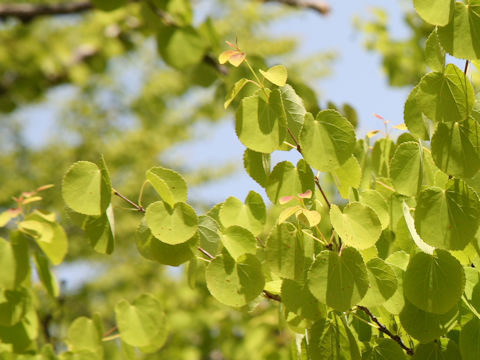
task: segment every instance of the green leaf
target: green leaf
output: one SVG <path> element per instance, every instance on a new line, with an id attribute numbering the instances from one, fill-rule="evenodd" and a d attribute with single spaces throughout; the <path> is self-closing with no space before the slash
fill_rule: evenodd
<path id="1" fill-rule="evenodd" d="M 207 48 L 207 43 L 203 37 L 191 26 L 186 26 L 182 27 L 172 26 L 168 27 L 164 26 L 158 33 L 157 38 L 157 48 L 164 61 L 169 65 L 177 69 L 182 70 L 195 65 L 202 61 Z"/>
<path id="2" fill-rule="evenodd" d="M 50 265 L 46 256 L 39 252 L 35 252 L 34 257 L 36 265 L 38 277 L 45 288 L 48 294 L 53 297 L 59 297 L 59 289 L 57 281 L 53 273 L 50 268 Z"/>
<path id="3" fill-rule="evenodd" d="M 9 242 L 2 238 L 0 238 L 0 264 L 2 264 L 2 268 L 7 269 L 11 269 L 11 271 L 0 271 L 0 289 L 14 289 L 15 285 L 15 271 L 12 270 L 16 267 L 15 255 L 13 250 Z"/>
<path id="4" fill-rule="evenodd" d="M 230 226 L 237 225 L 249 230 L 254 236 L 258 235 L 263 231 L 266 221 L 266 208 L 262 198 L 259 194 L 253 191 L 250 191 L 245 200 L 245 205 L 238 199 L 234 197 L 229 197 L 222 205 L 219 212 L 219 218 L 222 224 L 225 228 Z"/>
<path id="5" fill-rule="evenodd" d="M 111 254 L 114 249 L 113 219 L 113 210 L 111 206 L 110 206 L 105 213 L 99 216 L 91 216 L 87 217 L 84 225 L 85 231 L 89 239 L 91 245 L 96 252 L 103 254 Z"/>
<path id="6" fill-rule="evenodd" d="M 224 108 L 227 109 L 228 107 L 235 98 L 249 81 L 246 78 L 242 78 L 236 82 L 231 90 L 224 103 Z"/>
<path id="7" fill-rule="evenodd" d="M 343 319 L 339 316 L 333 315 L 333 319 L 326 318 L 318 321 L 308 330 L 308 353 L 310 359 L 353 360 L 357 360 L 361 359 L 358 342 L 353 335 L 349 327 Z"/>
<path id="8" fill-rule="evenodd" d="M 243 98 L 236 112 L 236 133 L 240 141 L 248 148 L 258 152 L 266 153 L 270 153 L 280 148 L 286 136 L 286 117 L 279 116 L 273 105 L 268 102 L 259 94 Z M 270 93 L 270 98 L 274 97 L 281 90 L 275 89 Z"/>
<path id="9" fill-rule="evenodd" d="M 466 0 L 463 2 L 455 1 L 455 5 L 453 13 L 453 17 L 447 25 L 438 29 L 439 38 L 444 48 L 447 52 L 455 57 L 465 59 L 478 59 L 480 56 L 480 40 L 479 36 L 480 32 L 480 0 Z"/>
<path id="10" fill-rule="evenodd" d="M 266 186 L 268 177 L 270 173 L 270 154 L 259 153 L 247 148 L 244 153 L 243 160 L 244 167 L 247 172 L 253 180 L 254 180 L 261 186 L 265 188 Z"/>
<path id="11" fill-rule="evenodd" d="M 287 312 L 292 312 L 304 318 L 314 321 L 324 317 L 326 310 L 324 305 L 320 304 L 311 293 L 306 284 L 302 284 L 292 280 L 286 279 L 282 281 L 281 294 L 282 304 L 284 305 Z"/>
<path id="12" fill-rule="evenodd" d="M 428 66 L 434 71 L 443 72 L 445 67 L 445 52 L 441 46 L 438 37 L 436 29 L 428 36 L 425 46 L 425 59 Z M 443 0 L 446 1 L 451 2 L 451 0 Z"/>
<path id="13" fill-rule="evenodd" d="M 479 218 L 480 206 L 478 198 L 474 191 L 461 180 L 450 180 L 446 190 L 436 187 L 428 187 L 421 191 L 417 200 L 417 206 L 415 212 L 415 227 L 420 237 L 428 244 L 436 248 L 451 250 L 460 250 L 473 240 L 479 224 Z"/>
<path id="14" fill-rule="evenodd" d="M 368 206 L 374 210 L 378 217 L 381 223 L 382 230 L 386 229 L 390 223 L 390 216 L 388 206 L 385 199 L 378 191 L 370 189 L 366 189 L 359 193 L 359 198 L 361 203 Z"/>
<path id="15" fill-rule="evenodd" d="M 413 88 L 408 97 L 405 103 L 404 110 L 404 122 L 411 134 L 423 140 L 430 140 L 431 136 L 433 132 L 433 125 L 432 121 L 425 116 L 422 112 L 419 105 L 417 98 L 418 93 L 419 89 L 419 84 Z"/>
<path id="16" fill-rule="evenodd" d="M 458 310 L 456 306 L 452 307 L 446 314 L 435 314 L 424 311 L 416 307 L 407 300 L 403 309 L 400 315 L 400 321 L 402 326 L 408 334 L 417 340 L 422 343 L 428 343 L 436 339 L 445 334 L 454 323 L 456 318 L 458 315 Z"/>
<path id="17" fill-rule="evenodd" d="M 33 306 L 28 308 L 22 320 L 13 326 L 7 327 L 0 326 L 0 339 L 3 344 L 12 344 L 13 352 L 18 354 L 25 353 L 26 351 L 34 349 L 35 344 L 33 342 L 38 336 L 39 323 L 37 314 Z"/>
<path id="18" fill-rule="evenodd" d="M 451 255 L 447 251 L 436 249 L 433 256 L 422 252 L 416 254 L 411 258 L 405 273 L 403 285 L 406 298 L 415 306 L 424 311 L 439 314 L 443 314 L 447 312 L 460 300 L 465 284 L 465 277 L 463 269 L 459 261 Z"/>
<path id="19" fill-rule="evenodd" d="M 304 270 L 307 263 L 305 258 L 304 247 L 304 240 L 297 232 L 295 226 L 289 223 L 282 223 L 274 227 L 267 238 L 265 252 L 265 259 L 270 271 L 281 278 L 294 280 L 303 278 Z"/>
<path id="20" fill-rule="evenodd" d="M 18 290 L 0 290 L 0 326 L 11 327 L 18 323 L 24 316 L 28 308 L 31 304 L 32 299 L 28 292 L 25 288 L 22 288 Z"/>
<path id="21" fill-rule="evenodd" d="M 296 167 L 291 163 L 287 161 L 279 162 L 274 168 L 267 181 L 266 192 L 268 197 L 273 203 L 278 204 L 280 199 L 285 196 L 295 195 L 300 193 L 304 193 L 308 190 L 314 191 L 314 178 L 312 170 L 304 160 L 300 159 L 298 162 Z"/>
<path id="22" fill-rule="evenodd" d="M 362 174 L 362 170 L 356 158 L 352 156 L 342 165 L 338 168 L 332 171 L 332 175 L 337 186 L 337 188 L 341 196 L 345 199 L 347 199 L 349 195 L 350 188 L 354 188 L 357 189 L 360 185 Z"/>
<path id="23" fill-rule="evenodd" d="M 68 329 L 67 338 L 67 342 L 71 351 L 75 352 L 88 351 L 99 353 L 101 359 L 103 352 L 102 339 L 102 335 L 92 319 L 84 317 L 79 317 L 72 322 Z"/>
<path id="24" fill-rule="evenodd" d="M 398 193 L 409 196 L 414 196 L 419 191 L 423 181 L 423 148 L 421 144 L 414 142 L 405 142 L 397 146 L 390 165 L 390 177 L 395 188 Z"/>
<path id="25" fill-rule="evenodd" d="M 480 349 L 478 345 L 480 341 L 480 320 L 475 317 L 472 319 L 461 328 L 460 333 L 459 342 L 462 360 L 477 360 L 480 356 Z"/>
<path id="26" fill-rule="evenodd" d="M 303 125 L 306 112 L 302 98 L 299 97 L 291 86 L 287 84 L 276 92 L 274 92 L 270 98 L 270 102 L 280 116 L 286 118 L 287 128 L 293 135 L 298 142 L 300 131 Z M 293 145 L 296 145 L 294 139 L 292 139 L 291 134 L 286 136 L 286 141 Z M 283 145 L 280 150 L 288 150 L 293 149 L 287 145 Z"/>
<path id="27" fill-rule="evenodd" d="M 135 236 L 136 245 L 139 252 L 142 256 L 148 259 L 159 262 L 159 263 L 172 266 L 178 266 L 190 260 L 194 255 L 195 247 L 198 242 L 198 237 L 196 234 L 189 240 L 183 243 L 175 245 L 171 245 L 163 242 L 153 236 L 150 230 L 143 222 L 137 229 Z"/>
<path id="28" fill-rule="evenodd" d="M 221 239 L 219 233 L 218 235 L 219 226 L 215 220 L 209 216 L 199 216 L 198 233 L 200 240 L 199 242 L 201 247 L 213 256 L 216 256 L 219 251 Z"/>
<path id="29" fill-rule="evenodd" d="M 240 226 L 232 225 L 227 228 L 220 233 L 220 237 L 223 245 L 234 259 L 237 260 L 243 255 L 247 254 L 256 255 L 256 245 L 257 241 L 254 235 L 248 230 Z"/>
<path id="30" fill-rule="evenodd" d="M 383 307 L 393 315 L 398 315 L 402 310 L 404 306 L 405 302 L 403 291 L 403 282 L 404 270 L 398 266 L 394 264 L 388 262 L 389 257 L 386 262 L 390 265 L 394 271 L 397 281 L 397 288 L 395 292 L 387 301 L 383 303 Z"/>
<path id="31" fill-rule="evenodd" d="M 431 24 L 436 25 L 443 26 L 448 24 L 452 13 L 454 8 L 452 0 L 415 0 L 413 1 L 415 9 L 420 16 L 427 22 Z"/>
<path id="32" fill-rule="evenodd" d="M 470 305 L 472 305 L 474 309 L 478 312 L 480 312 L 480 272 L 476 268 L 466 267 L 464 268 L 466 280 L 464 294 Z"/>
<path id="33" fill-rule="evenodd" d="M 360 302 L 367 292 L 369 284 L 367 271 L 361 255 L 356 249 L 348 247 L 343 250 L 341 254 L 331 251 L 324 250 L 317 256 L 308 273 L 308 282 L 310 290 L 315 297 L 321 302 L 339 311 L 346 311 Z"/>
<path id="34" fill-rule="evenodd" d="M 305 114 L 304 124 L 300 133 L 300 143 L 305 160 L 312 166 L 320 171 L 331 171 L 338 168 L 349 159 L 353 151 L 356 142 L 354 129 L 350 122 L 334 110 L 324 110 L 318 113 L 316 119 L 309 113 Z"/>
<path id="35" fill-rule="evenodd" d="M 110 203 L 112 191 L 108 171 L 104 168 L 101 169 L 93 163 L 85 161 L 80 161 L 73 164 L 67 171 L 63 179 L 62 190 L 62 195 L 65 202 L 71 209 L 82 214 L 98 216 L 105 212 Z"/>
<path id="36" fill-rule="evenodd" d="M 389 138 L 382 138 L 375 142 L 372 152 L 372 163 L 373 169 L 379 176 L 384 177 L 389 177 L 389 170 L 391 159 L 393 155 L 395 148 L 395 143 Z"/>
<path id="37" fill-rule="evenodd" d="M 162 309 L 163 307 L 159 300 L 151 294 L 140 294 L 131 304 L 125 300 L 119 301 L 115 307 L 115 313 L 116 321 L 120 334 L 122 340 L 127 344 L 138 347 L 144 347 L 155 345 L 158 349 L 164 344 L 167 338 L 168 328 L 166 318 Z"/>
<path id="38" fill-rule="evenodd" d="M 448 342 L 445 347 L 445 343 L 437 340 L 435 340 L 432 342 L 424 344 L 419 344 L 415 349 L 415 353 L 411 360 L 462 360 L 462 358 L 459 349 L 454 340 L 448 339 Z"/>
<path id="39" fill-rule="evenodd" d="M 368 307 L 376 307 L 381 305 L 386 301 L 393 296 L 397 289 L 397 281 L 395 273 L 392 267 L 379 258 L 373 258 L 366 263 L 367 273 L 368 271 L 369 288 L 364 298 L 361 300 L 361 304 Z"/>
<path id="40" fill-rule="evenodd" d="M 194 235 L 197 230 L 198 219 L 193 209 L 187 204 L 182 202 L 176 203 L 174 207 L 169 206 L 168 204 L 162 201 L 158 201 L 151 204 L 147 207 L 145 216 L 146 222 L 152 233 L 156 238 L 167 244 L 174 245 L 186 242 Z"/>
<path id="41" fill-rule="evenodd" d="M 161 196 L 162 200 L 172 206 L 179 202 L 187 202 L 187 195 L 188 191 L 186 183 L 182 176 L 173 170 L 161 167 L 153 167 L 146 172 L 146 177 L 152 185 L 157 193 Z"/>
<path id="42" fill-rule="evenodd" d="M 469 80 L 459 68 L 452 64 L 448 64 L 444 73 L 436 72 L 429 73 L 423 77 L 418 86 L 417 99 L 417 103 L 421 111 L 428 117 L 434 121 L 439 122 L 452 122 L 461 121 L 467 118 L 472 111 L 475 98 L 474 90 Z"/>
<path id="43" fill-rule="evenodd" d="M 223 254 L 218 256 L 210 262 L 206 269 L 205 275 L 208 289 L 214 298 L 226 305 L 234 307 L 240 307 L 244 306 L 259 296 L 264 287 L 265 283 L 261 264 L 255 256 L 248 254 L 237 262 L 224 250 Z"/>
<path id="44" fill-rule="evenodd" d="M 431 146 L 432 156 L 435 163 L 445 174 L 455 176 L 461 178 L 467 178 L 471 177 L 477 173 L 480 167 L 480 159 L 478 146 L 480 133 L 480 126 L 475 120 L 470 119 L 459 122 L 449 123 L 450 124 L 442 123 L 438 124 L 437 128 L 432 138 Z"/>
<path id="45" fill-rule="evenodd" d="M 369 207 L 358 202 L 351 202 L 344 208 L 343 213 L 334 203 L 330 210 L 330 218 L 332 225 L 345 244 L 360 249 L 366 249 L 374 245 L 379 238 L 382 231 L 382 227 L 376 212 Z"/>
<path id="46" fill-rule="evenodd" d="M 404 352 L 397 342 L 391 339 L 387 338 L 375 338 L 375 345 L 371 348 L 367 350 L 361 360 L 405 360 L 406 358 Z"/>
<path id="47" fill-rule="evenodd" d="M 268 80 L 272 83 L 276 85 L 281 87 L 285 86 L 288 77 L 287 70 L 284 65 L 277 65 L 270 68 L 266 71 L 259 69 L 259 72 Z"/>
<path id="48" fill-rule="evenodd" d="M 66 255 L 68 248 L 68 242 L 66 234 L 63 228 L 56 222 L 51 220 L 55 218 L 54 213 L 41 213 L 37 211 L 27 216 L 19 225 L 19 229 L 33 237 L 38 245 L 54 265 L 57 265 L 61 263 Z"/>

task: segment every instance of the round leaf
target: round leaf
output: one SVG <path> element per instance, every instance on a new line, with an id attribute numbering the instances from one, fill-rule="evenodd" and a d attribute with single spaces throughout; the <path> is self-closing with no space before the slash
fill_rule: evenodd
<path id="1" fill-rule="evenodd" d="M 237 260 L 242 256 L 246 254 L 250 254 L 255 255 L 256 251 L 256 245 L 257 241 L 255 237 L 251 232 L 244 228 L 239 226 L 233 225 L 224 230 L 220 235 L 221 240 L 223 245 L 228 251 L 233 258 Z"/>
<path id="2" fill-rule="evenodd" d="M 163 242 L 153 236 L 149 228 L 141 223 L 137 230 L 135 238 L 137 248 L 141 255 L 146 258 L 167 265 L 174 266 L 178 266 L 190 260 L 194 255 L 193 249 L 198 242 L 198 236 L 195 234 L 189 241 L 175 245 L 171 245 Z"/>
<path id="3" fill-rule="evenodd" d="M 345 244 L 352 246 L 358 249 L 366 249 L 374 245 L 379 238 L 382 231 L 382 227 L 379 219 L 374 210 L 367 206 L 357 202 L 350 202 L 344 209 L 342 214 L 341 210 L 336 205 L 332 205 L 330 212 L 330 218 L 332 225 Z"/>
<path id="4" fill-rule="evenodd" d="M 210 262 L 206 269 L 205 275 L 208 289 L 213 296 L 221 303 L 234 307 L 241 307 L 258 297 L 264 288 L 265 282 L 260 263 L 255 256 L 248 254 L 237 263 L 228 253 L 224 252 Z"/>
<path id="5" fill-rule="evenodd" d="M 68 335 L 67 342 L 72 352 L 77 352 L 85 350 L 94 352 L 98 352 L 103 353 L 102 339 L 102 335 L 93 320 L 89 319 L 85 317 L 79 317 L 71 324 L 68 330 Z"/>
<path id="6" fill-rule="evenodd" d="M 423 150 L 421 144 L 414 142 L 405 142 L 397 146 L 391 162 L 390 169 L 390 177 L 395 188 L 398 193 L 409 196 L 413 196 L 417 194 L 423 182 L 423 158 L 422 154 Z"/>
<path id="7" fill-rule="evenodd" d="M 393 268 L 380 258 L 373 258 L 367 262 L 366 266 L 368 274 L 369 284 L 369 288 L 364 298 L 362 299 L 361 304 L 368 307 L 375 307 L 383 304 L 387 300 L 393 296 L 397 289 L 397 279 Z"/>
<path id="8" fill-rule="evenodd" d="M 146 172 L 146 177 L 150 182 L 158 194 L 161 196 L 163 201 L 167 202 L 170 206 L 174 206 L 178 202 L 187 202 L 187 195 L 188 191 L 187 186 L 183 177 L 173 170 L 160 167 L 153 167 Z"/>
<path id="9" fill-rule="evenodd" d="M 162 310 L 162 306 L 159 300 L 150 294 L 142 294 L 135 299 L 132 304 L 124 300 L 119 301 L 115 307 L 116 322 L 120 333 L 121 339 L 127 344 L 138 347 L 144 347 L 154 345 L 158 347 L 162 346 L 166 340 L 168 330 L 165 316 Z"/>
<path id="10" fill-rule="evenodd" d="M 443 189 L 436 187 L 428 187 L 421 191 L 417 200 L 417 206 L 415 212 L 415 227 L 419 236 L 428 244 L 436 248 L 451 250 L 462 250 L 469 242 L 473 240 L 479 224 L 479 212 L 480 204 L 477 196 L 470 187 L 460 180 L 451 180 L 447 189 Z"/>
<path id="11" fill-rule="evenodd" d="M 304 124 L 300 133 L 300 143 L 305 160 L 312 166 L 318 170 L 323 171 L 330 171 L 338 168 L 349 159 L 353 151 L 355 144 L 355 134 L 354 129 L 350 122 L 334 110 L 325 110 L 318 113 L 315 120 L 310 112 L 305 115 Z"/>
<path id="12" fill-rule="evenodd" d="M 404 122 L 411 134 L 424 140 L 430 140 L 431 134 L 433 131 L 433 125 L 432 121 L 425 116 L 420 109 L 417 99 L 418 90 L 420 89 L 418 85 L 413 88 L 408 97 L 405 103 L 404 110 Z"/>
<path id="13" fill-rule="evenodd" d="M 62 187 L 62 195 L 65 202 L 71 209 L 82 214 L 89 215 L 100 215 L 105 212 L 110 203 L 111 197 L 111 186 L 109 177 L 106 169 L 101 169 L 93 163 L 85 161 L 79 161 L 72 165 L 67 171 L 64 177 Z"/>
<path id="14" fill-rule="evenodd" d="M 284 161 L 277 164 L 268 178 L 266 189 L 267 196 L 273 203 L 278 204 L 281 198 L 285 196 L 290 196 L 306 192 L 308 190 L 314 191 L 314 176 L 311 169 L 303 159 L 300 159 L 296 167 L 291 163 L 287 161 Z"/>
<path id="15" fill-rule="evenodd" d="M 405 274 L 403 284 L 405 297 L 415 306 L 424 311 L 439 314 L 443 314 L 450 310 L 460 299 L 464 289 L 465 281 L 464 271 L 459 261 L 446 251 L 436 249 L 433 256 L 422 252 L 411 257 Z"/>
<path id="16" fill-rule="evenodd" d="M 198 220 L 194 210 L 188 205 L 182 202 L 176 203 L 173 208 L 163 201 L 157 201 L 148 206 L 145 217 L 148 226 L 156 238 L 167 244 L 174 245 L 186 242 L 194 235 L 197 229 Z"/>
<path id="17" fill-rule="evenodd" d="M 401 324 L 408 334 L 422 343 L 428 343 L 438 338 L 447 332 L 454 319 L 458 316 L 458 310 L 456 306 L 450 309 L 447 313 L 439 315 L 423 311 L 407 301 L 400 315 L 400 320 Z"/>
<path id="18" fill-rule="evenodd" d="M 229 197 L 222 205 L 219 212 L 219 219 L 224 227 L 229 227 L 235 225 L 243 227 L 256 235 L 260 234 L 262 232 L 266 222 L 266 209 L 262 197 L 257 193 L 251 190 L 245 200 L 245 205 L 238 199 L 234 197 Z"/>
<path id="19" fill-rule="evenodd" d="M 317 256 L 308 273 L 308 282 L 310 290 L 315 297 L 321 302 L 339 311 L 346 311 L 359 302 L 365 295 L 368 289 L 369 284 L 367 271 L 361 255 L 356 249 L 347 246 L 340 255 L 336 252 L 330 251 L 323 251 Z"/>
<path id="20" fill-rule="evenodd" d="M 360 201 L 361 203 L 370 207 L 374 210 L 378 217 L 380 221 L 382 226 L 382 230 L 386 229 L 390 223 L 390 216 L 388 206 L 384 198 L 378 191 L 370 189 L 366 189 L 359 194 Z"/>
<path id="21" fill-rule="evenodd" d="M 286 135 L 286 120 L 284 116 L 279 116 L 274 107 L 265 100 L 262 96 L 257 94 L 243 99 L 240 104 L 236 113 L 236 133 L 241 142 L 248 148 L 258 152 L 266 153 L 270 153 L 278 149 L 282 144 Z M 271 93 L 280 91 L 277 88 Z"/>

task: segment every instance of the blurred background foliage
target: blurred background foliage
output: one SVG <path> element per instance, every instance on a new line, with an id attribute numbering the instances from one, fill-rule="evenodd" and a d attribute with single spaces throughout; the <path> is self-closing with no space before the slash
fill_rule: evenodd
<path id="1" fill-rule="evenodd" d="M 61 297 L 54 300 L 40 289 L 35 300 L 40 317 L 41 329 L 39 344 L 50 343 L 59 351 L 67 349 L 64 341 L 68 325 L 78 316 L 100 314 L 106 329 L 113 326 L 113 306 L 121 298 L 131 299 L 143 291 L 153 292 L 163 301 L 171 329 L 166 346 L 158 353 L 137 356 L 150 359 L 289 359 L 294 342 L 286 324 L 278 324 L 277 307 L 266 300 L 249 309 L 234 311 L 218 304 L 206 291 L 203 279 L 194 279 L 181 269 L 170 269 L 140 257 L 135 247 L 134 232 L 140 216 L 115 198 L 116 251 L 110 256 L 95 254 L 81 230 L 68 219 L 60 195 L 61 179 L 70 164 L 79 160 L 97 161 L 100 153 L 105 156 L 115 188 L 136 201 L 147 169 L 153 166 L 168 166 L 184 174 L 189 186 L 203 184 L 229 174 L 236 165 L 218 166 L 191 172 L 180 164 L 162 164 L 162 155 L 176 144 L 196 138 L 194 125 L 204 122 L 216 123 L 230 119 L 223 107 L 224 98 L 235 82 L 246 74 L 245 68 L 223 67 L 216 62 L 217 55 L 225 49 L 225 40 L 237 40 L 255 68 L 263 68 L 279 63 L 285 64 L 289 70 L 289 81 L 305 100 L 308 111 L 319 111 L 320 100 L 308 84 L 329 72 L 334 57 L 330 54 L 316 54 L 300 58 L 296 56 L 298 39 L 272 34 L 271 25 L 299 11 L 315 11 L 287 6 L 280 1 L 187 0 L 115 1 L 95 0 L 87 9 L 70 14 L 23 17 L 5 15 L 5 9 L 19 1 L 0 1 L 0 210 L 13 207 L 12 197 L 52 182 L 56 187 L 44 193 L 42 207 L 56 212 L 68 235 L 69 250 L 66 262 L 56 270 L 62 285 Z M 357 29 L 365 35 L 367 49 L 381 54 L 385 71 L 392 86 L 415 85 L 426 70 L 423 59 L 424 42 L 432 28 L 412 13 L 405 13 L 405 22 L 411 31 L 409 38 L 398 41 L 389 34 L 387 16 L 379 9 L 372 21 L 356 21 Z M 68 0 L 23 0 L 24 5 L 76 3 Z M 107 348 L 106 359 L 122 358 L 122 350 L 112 342 Z M 146 204 L 154 197 L 153 191 L 147 187 L 144 198 Z M 9 238 L 9 227 L 0 228 L 0 236 Z M 206 210 L 215 204 L 197 203 L 196 208 Z M 343 112 L 355 113 L 348 106 Z"/>

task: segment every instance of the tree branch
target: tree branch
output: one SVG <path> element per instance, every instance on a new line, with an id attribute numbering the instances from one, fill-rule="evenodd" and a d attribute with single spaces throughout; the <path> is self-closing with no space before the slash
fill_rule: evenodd
<path id="1" fill-rule="evenodd" d="M 93 9 L 93 4 L 89 1 L 79 1 L 79 2 L 55 4 L 31 4 L 27 3 L 7 4 L 0 5 L 0 19 L 5 19 L 11 17 L 13 17 L 25 22 L 29 21 L 36 17 L 51 15 L 65 15 L 81 13 Z"/>
<path id="2" fill-rule="evenodd" d="M 269 2 L 276 2 L 285 5 L 298 8 L 304 8 L 313 10 L 317 12 L 322 15 L 328 15 L 331 10 L 330 6 L 326 3 L 322 1 L 310 0 L 260 0 L 266 3 Z"/>
<path id="3" fill-rule="evenodd" d="M 118 192 L 117 190 L 113 189 L 113 194 L 119 197 L 123 200 L 131 205 L 138 211 L 144 213 L 146 212 L 145 208 L 142 207 Z"/>
<path id="4" fill-rule="evenodd" d="M 378 326 L 378 330 L 388 336 L 396 342 L 405 350 L 408 355 L 413 356 L 414 352 L 412 348 L 406 346 L 400 336 L 392 333 L 387 329 L 385 325 L 381 324 L 375 315 L 372 314 L 370 310 L 366 307 L 358 305 L 357 304 L 357 308 L 360 309 L 366 313 L 374 323 Z"/>

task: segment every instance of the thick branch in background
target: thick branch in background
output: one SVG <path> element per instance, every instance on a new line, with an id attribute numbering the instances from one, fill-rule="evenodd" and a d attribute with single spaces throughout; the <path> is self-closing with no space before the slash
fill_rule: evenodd
<path id="1" fill-rule="evenodd" d="M 93 4 L 89 1 L 78 1 L 78 2 L 51 4 L 31 4 L 27 3 L 7 4 L 0 5 L 0 21 L 9 18 L 16 18 L 22 21 L 30 21 L 36 17 L 78 14 L 91 10 L 94 8 Z M 275 2 L 294 7 L 310 9 L 324 15 L 328 14 L 331 11 L 329 5 L 321 1 L 295 0 L 260 0 L 264 2 Z M 133 0 L 132 2 L 138 1 Z"/>
<path id="2" fill-rule="evenodd" d="M 266 3 L 269 2 L 274 2 L 283 4 L 289 6 L 299 8 L 304 8 L 313 10 L 317 12 L 322 15 L 328 15 L 331 10 L 330 6 L 326 3 L 322 1 L 308 0 L 261 0 Z"/>

